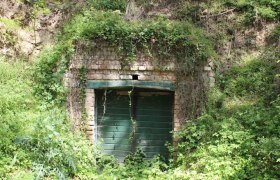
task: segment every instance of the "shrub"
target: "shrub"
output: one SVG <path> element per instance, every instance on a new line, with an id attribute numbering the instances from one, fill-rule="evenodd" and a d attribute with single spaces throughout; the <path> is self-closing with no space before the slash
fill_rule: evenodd
<path id="1" fill-rule="evenodd" d="M 226 76 L 223 82 L 227 85 L 225 92 L 227 95 L 234 96 L 257 96 L 263 99 L 267 99 L 271 100 L 271 97 L 275 97 L 274 91 L 274 87 L 275 69 L 275 65 L 271 62 L 261 59 L 250 58 L 239 65 L 234 66 L 231 70 Z"/>
<path id="2" fill-rule="evenodd" d="M 16 146 L 15 142 L 17 137 L 25 134 L 29 123 L 33 120 L 36 115 L 35 100 L 32 94 L 31 82 L 28 76 L 30 75 L 29 71 L 29 66 L 27 63 L 19 61 L 20 62 L 9 62 L 4 58 L 0 56 L 0 119 L 1 125 L 0 134 L 1 138 L 0 145 L 0 177 L 11 171 L 15 168 L 14 165 L 17 164 L 19 159 L 24 158 L 25 154 Z M 28 162 L 20 162 L 20 164 L 27 165 L 30 163 Z"/>
<path id="3" fill-rule="evenodd" d="M 89 3 L 91 5 L 93 5 L 93 7 L 99 10 L 111 10 L 115 11 L 116 10 L 121 10 L 119 11 L 124 12 L 126 7 L 126 0 L 90 0 Z"/>
<path id="4" fill-rule="evenodd" d="M 84 42 L 89 45 L 95 42 L 105 41 L 116 47 L 119 56 L 123 63 L 130 63 L 135 59 L 137 51 L 147 51 L 151 57 L 162 59 L 170 57 L 175 57 L 182 65 L 180 70 L 189 73 L 194 70 L 196 65 L 204 63 L 208 57 L 215 54 L 213 50 L 211 41 L 204 35 L 203 31 L 191 23 L 167 20 L 166 19 L 148 20 L 141 22 L 127 22 L 118 12 L 102 12 L 92 9 L 86 10 L 82 13 L 74 17 L 72 21 L 67 24 L 64 28 L 63 35 L 59 36 L 57 44 L 51 49 L 42 53 L 36 66 L 35 72 L 36 94 L 46 100 L 50 101 L 63 102 L 63 95 L 62 78 L 65 71 L 68 67 L 68 63 L 70 58 L 73 54 L 76 43 L 80 41 Z"/>
<path id="5" fill-rule="evenodd" d="M 279 179 L 279 153 L 280 132 L 278 127 L 280 126 L 279 117 L 279 96 L 274 83 L 279 70 L 274 62 L 279 58 L 274 51 L 266 50 L 264 54 L 254 58 L 247 58 L 237 65 L 232 68 L 224 77 L 220 79 L 221 90 L 217 87 L 210 92 L 208 110 L 201 117 L 187 122 L 181 131 L 175 133 L 175 138 L 179 139 L 178 145 L 170 149 L 178 154 L 175 164 L 186 171 L 187 176 L 190 175 L 194 176 L 198 179 Z M 229 106 L 231 101 L 235 101 L 234 106 Z"/>
<path id="6" fill-rule="evenodd" d="M 0 148 L 0 178 L 7 178 L 12 177 L 19 172 L 18 178 L 20 179 L 26 176 L 30 176 L 40 178 L 44 176 L 49 177 L 65 178 L 71 176 L 77 176 L 82 173 L 95 172 L 96 164 L 96 159 L 99 155 L 98 150 L 93 148 L 89 141 L 81 134 L 74 134 L 66 117 L 66 111 L 64 107 L 52 106 L 45 103 L 39 103 L 37 99 L 33 96 L 33 88 L 31 80 L 32 69 L 30 64 L 21 61 L 9 62 L 2 57 L 0 60 L 0 116 L 1 126 L 0 133 L 1 137 Z M 24 172 L 28 169 L 32 169 L 32 171 Z M 44 104 L 44 106 L 39 105 Z"/>

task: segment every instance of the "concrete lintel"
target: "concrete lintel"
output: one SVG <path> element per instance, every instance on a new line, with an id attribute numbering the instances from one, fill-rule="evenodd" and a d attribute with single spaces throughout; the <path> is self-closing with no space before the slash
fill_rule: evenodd
<path id="1" fill-rule="evenodd" d="M 95 89 L 114 88 L 123 88 L 128 87 L 147 88 L 154 89 L 165 90 L 174 91 L 175 89 L 174 83 L 170 81 L 147 81 L 129 80 L 88 80 L 87 83 L 87 88 L 90 89 Z"/>

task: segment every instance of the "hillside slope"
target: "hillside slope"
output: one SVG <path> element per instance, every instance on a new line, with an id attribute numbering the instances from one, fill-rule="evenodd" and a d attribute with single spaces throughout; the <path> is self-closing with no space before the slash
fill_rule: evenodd
<path id="1" fill-rule="evenodd" d="M 123 0 L 69 1 L 11 1 L 5 0 L 0 3 L 0 120 L 1 124 L 0 133 L 2 139 L 0 143 L 0 178 L 7 179 L 155 179 L 280 179 L 280 173 L 280 79 L 280 27 L 279 23 L 280 11 L 280 2 L 271 0 L 256 0 L 235 1 L 229 0 L 203 1 L 182 0 L 170 1 L 157 0 L 145 1 L 127 1 Z M 208 99 L 203 113 L 198 117 L 188 121 L 182 129 L 174 135 L 179 141 L 176 147 L 170 146 L 170 150 L 178 156 L 168 162 L 162 162 L 158 156 L 150 161 L 144 160 L 145 155 L 141 151 L 129 156 L 124 164 L 118 164 L 114 158 L 101 155 L 98 148 L 94 147 L 85 137 L 83 131 L 74 132 L 67 118 L 65 101 L 67 92 L 63 85 L 63 76 L 74 48 L 74 42 L 79 39 L 92 40 L 96 35 L 124 45 L 130 38 L 119 39 L 127 32 L 142 32 L 141 28 L 147 24 L 147 28 L 162 29 L 173 24 L 177 28 L 188 26 L 191 32 L 190 43 L 200 43 L 206 45 L 202 48 L 215 64 L 215 85 L 208 93 Z M 171 39 L 180 39 L 177 34 L 163 30 L 166 42 Z M 128 58 L 133 57 L 133 51 L 127 47 Z M 186 32 L 179 35 L 189 36 Z M 208 49 L 214 49 L 214 53 Z"/>

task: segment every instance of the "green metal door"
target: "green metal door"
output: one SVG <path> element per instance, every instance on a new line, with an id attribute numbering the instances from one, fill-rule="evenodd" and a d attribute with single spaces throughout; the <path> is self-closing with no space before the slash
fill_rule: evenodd
<path id="1" fill-rule="evenodd" d="M 137 148 L 141 148 L 147 156 L 148 158 L 152 158 L 155 155 L 159 154 L 166 158 L 168 157 L 168 150 L 164 143 L 171 142 L 172 138 L 171 132 L 173 127 L 172 123 L 172 119 L 173 94 L 169 92 L 143 92 L 139 91 L 141 92 L 137 92 L 136 111 L 136 136 Z"/>
<path id="2" fill-rule="evenodd" d="M 126 91 L 108 90 L 106 91 L 102 90 L 96 92 L 97 104 L 97 138 L 101 144 L 103 153 L 113 155 L 120 161 L 123 161 L 124 157 L 130 153 L 131 149 L 130 142 L 129 138 L 131 130 L 130 109 L 129 101 L 129 97 Z"/>
<path id="3" fill-rule="evenodd" d="M 97 111 L 97 126 L 98 138 L 102 143 L 103 153 L 114 155 L 119 161 L 123 161 L 126 155 L 134 151 L 138 148 L 142 149 L 149 159 L 155 155 L 160 154 L 166 158 L 168 155 L 168 151 L 165 145 L 166 141 L 171 142 L 172 138 L 171 132 L 172 130 L 172 119 L 173 92 L 154 91 L 142 89 L 134 89 L 130 97 L 128 95 L 128 90 L 100 90 L 96 91 Z M 135 134 L 132 133 L 133 130 L 132 119 L 136 122 L 135 130 Z"/>

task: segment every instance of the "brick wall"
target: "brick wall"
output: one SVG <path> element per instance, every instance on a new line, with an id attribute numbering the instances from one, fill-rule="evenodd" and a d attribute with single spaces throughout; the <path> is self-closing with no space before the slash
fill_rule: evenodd
<path id="1" fill-rule="evenodd" d="M 93 89 L 86 89 L 86 96 L 85 105 L 79 104 L 80 101 L 78 96 L 79 88 L 79 70 L 83 65 L 88 69 L 87 78 L 89 80 L 131 80 L 133 74 L 138 74 L 138 81 L 168 81 L 176 83 L 176 75 L 174 71 L 175 67 L 175 60 L 160 60 L 161 64 L 157 64 L 158 61 L 142 53 L 137 54 L 136 60 L 128 64 L 122 64 L 122 62 L 114 47 L 101 43 L 101 45 L 94 45 L 90 49 L 85 47 L 81 44 L 77 45 L 75 55 L 70 62 L 70 67 L 65 77 L 65 83 L 68 88 L 69 86 L 68 105 L 68 109 L 70 118 L 73 122 L 73 126 L 75 129 L 79 126 L 79 122 L 81 118 L 81 111 L 84 105 L 86 109 L 88 125 L 87 130 L 90 139 L 94 139 L 93 133 L 94 129 L 94 106 L 95 98 Z M 180 97 L 175 90 L 174 105 L 174 117 L 173 122 L 175 131 L 179 129 L 184 121 L 185 118 L 182 112 L 182 105 L 183 101 L 180 101 Z M 207 66 L 205 66 L 202 75 L 204 77 L 206 84 L 213 83 L 214 76 L 212 71 L 213 65 L 211 61 L 209 61 Z M 185 77 L 184 80 L 187 81 L 190 77 Z"/>

